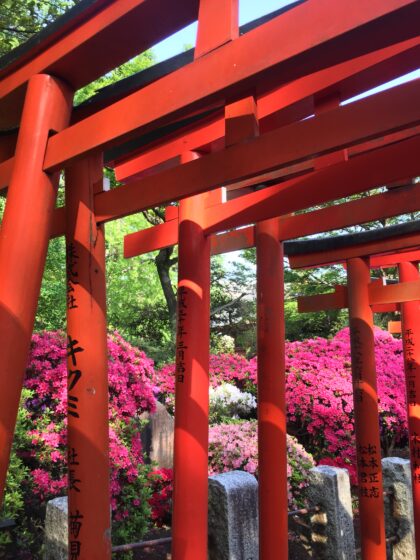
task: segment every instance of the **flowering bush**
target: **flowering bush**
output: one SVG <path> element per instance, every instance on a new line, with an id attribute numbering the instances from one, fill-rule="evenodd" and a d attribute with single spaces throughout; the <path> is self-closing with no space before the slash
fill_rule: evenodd
<path id="1" fill-rule="evenodd" d="M 287 379 L 288 419 L 291 429 L 320 462 L 349 468 L 354 481 L 355 471 L 354 417 L 352 390 L 349 328 L 340 331 L 332 340 L 318 338 L 307 341 L 288 343 L 286 363 L 288 372 Z M 401 341 L 393 338 L 391 334 L 375 328 L 375 350 L 382 447 L 386 455 L 394 445 L 405 445 L 407 440 L 407 425 L 405 409 L 405 386 L 404 382 Z"/>
<path id="2" fill-rule="evenodd" d="M 227 383 L 223 383 L 216 387 L 211 387 L 209 397 L 210 403 L 210 423 L 215 423 L 225 421 L 230 418 L 238 419 L 239 418 L 247 418 L 256 408 L 256 399 L 252 394 L 242 391 L 232 384 Z"/>
<path id="3" fill-rule="evenodd" d="M 345 328 L 331 339 L 318 338 L 296 342 L 286 342 L 286 392 L 288 429 L 320 463 L 326 463 L 349 469 L 354 481 L 355 468 L 354 426 L 349 329 Z M 378 386 L 381 438 L 382 447 L 386 455 L 395 446 L 404 446 L 407 442 L 407 424 L 405 408 L 405 390 L 401 341 L 392 337 L 389 333 L 375 328 L 375 351 Z M 257 390 L 257 358 L 247 360 L 240 355 L 228 354 L 210 357 L 210 381 L 213 388 L 225 383 L 234 384 L 237 388 L 256 394 Z M 156 382 L 162 390 L 158 397 L 173 405 L 174 365 L 170 364 L 156 373 Z"/>
<path id="4" fill-rule="evenodd" d="M 239 423 L 219 424 L 210 427 L 209 436 L 209 475 L 235 470 L 244 470 L 258 477 L 257 421 L 243 421 Z M 307 471 L 315 465 L 314 460 L 297 441 L 294 437 L 287 435 L 287 447 L 288 459 L 287 474 L 289 486 L 289 504 L 291 508 L 299 507 L 304 504 L 303 491 L 307 484 Z M 152 507 L 152 517 L 157 525 L 161 526 L 170 523 L 172 494 L 173 490 L 171 469 L 157 469 L 150 473 L 148 478 L 151 483 L 152 495 L 149 502 Z"/>
<path id="5" fill-rule="evenodd" d="M 148 483 L 152 493 L 149 503 L 152 509 L 152 518 L 157 526 L 161 527 L 170 523 L 173 486 L 172 482 L 173 478 L 173 473 L 172 469 L 163 468 L 159 469 L 154 469 L 148 476 Z"/>
<path id="6" fill-rule="evenodd" d="M 234 424 L 221 424 L 210 427 L 209 442 L 209 473 L 213 474 L 235 470 L 244 470 L 258 477 L 257 421 L 256 420 Z M 303 490 L 307 485 L 307 471 L 315 465 L 313 458 L 297 441 L 294 437 L 287 435 L 287 441 L 288 461 L 287 474 L 289 486 L 289 505 L 292 509 L 303 504 Z"/>
<path id="7" fill-rule="evenodd" d="M 256 361 L 249 361 L 243 356 L 236 354 L 211 354 L 209 368 L 211 386 L 215 388 L 224 383 L 230 383 L 235 385 L 241 390 L 246 390 L 252 392 L 250 388 L 256 380 Z M 174 403 L 175 381 L 175 364 L 171 363 L 166 365 L 155 373 L 153 380 L 154 384 L 158 387 L 158 397 L 161 402 L 167 406 L 170 411 L 173 411 Z"/>
<path id="8" fill-rule="evenodd" d="M 47 500 L 66 493 L 67 482 L 66 461 L 66 425 L 67 393 L 66 346 L 63 334 L 57 332 L 45 333 L 33 335 L 30 357 L 24 384 L 25 388 L 22 401 L 23 410 L 17 432 L 20 441 L 15 440 L 15 451 L 22 468 L 26 468 L 29 474 L 21 487 L 26 512 L 37 526 L 42 520 Z M 155 411 L 155 389 L 151 381 L 154 376 L 153 362 L 142 352 L 130 345 L 116 333 L 108 337 L 110 401 L 109 412 L 110 427 L 111 501 L 113 521 L 113 542 L 126 542 L 131 538 L 137 538 L 145 531 L 150 508 L 148 502 L 151 495 L 151 488 L 146 482 L 150 468 L 143 464 L 139 414 L 145 411 Z"/>

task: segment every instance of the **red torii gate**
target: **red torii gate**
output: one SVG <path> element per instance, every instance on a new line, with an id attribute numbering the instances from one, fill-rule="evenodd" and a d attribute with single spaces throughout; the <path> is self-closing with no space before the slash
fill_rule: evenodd
<path id="1" fill-rule="evenodd" d="M 258 304 L 258 318 L 260 319 L 262 302 L 266 303 L 267 294 L 278 292 L 283 283 L 281 256 L 283 252 L 281 247 L 285 232 L 294 231 L 295 236 L 299 236 L 298 227 L 287 227 L 295 222 L 297 226 L 304 222 L 300 221 L 296 222 L 296 218 L 306 217 L 305 234 L 316 233 L 317 219 L 311 220 L 312 215 L 324 218 L 323 230 L 339 227 L 336 214 L 335 221 L 325 222 L 325 218 L 334 216 L 337 207 L 343 212 L 338 212 L 338 221 L 344 213 L 347 217 L 346 226 L 359 223 L 359 216 L 348 211 L 354 209 L 354 201 L 312 212 L 305 215 L 285 217 L 281 219 L 273 219 L 269 221 L 271 233 L 268 239 L 272 239 L 273 248 L 266 266 L 273 271 L 277 263 L 280 268 L 279 273 L 274 276 L 274 283 L 269 291 L 261 290 L 264 280 L 265 269 L 261 267 L 261 254 L 265 257 L 258 242 L 258 232 L 254 226 L 242 230 L 232 231 L 211 237 L 211 253 L 215 254 L 237 250 L 257 245 L 257 268 L 258 282 L 257 286 Z M 383 262 L 385 266 L 389 266 L 389 262 L 395 263 L 399 262 L 404 263 L 409 259 L 420 258 L 419 239 L 419 223 L 409 225 L 387 228 L 386 232 L 388 238 L 380 243 L 367 243 L 362 250 L 378 253 L 379 247 L 383 250 L 399 250 L 413 247 L 413 251 L 395 254 L 390 257 L 377 257 L 374 262 L 377 267 Z M 178 226 L 177 211 L 176 207 L 167 207 L 167 217 L 172 219 L 164 224 L 135 233 L 127 235 L 125 239 L 125 257 L 131 257 L 170 245 L 170 241 L 177 239 L 176 231 Z M 362 532 L 364 543 L 364 554 L 366 558 L 370 558 L 372 554 L 385 554 L 385 541 L 378 538 L 378 534 L 373 535 L 369 530 L 372 526 L 371 522 L 366 525 L 362 524 Z M 377 301 L 373 302 L 373 310 L 379 312 L 396 309 L 395 304 L 389 305 L 387 290 L 378 290 Z M 282 385 L 281 390 L 277 386 L 277 394 L 284 394 L 284 379 L 278 375 L 279 370 L 285 372 L 281 365 L 283 360 L 277 356 L 277 360 L 269 364 L 273 368 L 271 381 Z M 419 298 L 420 285 L 417 281 L 411 288 L 408 301 Z M 340 290 L 332 296 L 339 302 L 333 306 L 343 307 L 343 299 L 347 303 L 347 295 Z M 273 470 L 270 475 L 268 484 L 275 488 L 275 480 L 281 479 L 281 473 L 277 470 Z M 275 440 L 270 438 L 267 444 L 266 453 L 272 455 Z M 273 345 L 279 346 L 278 329 L 270 331 L 273 337 Z M 375 518 L 380 519 L 383 527 L 383 509 L 375 507 Z M 316 296 L 314 304 L 318 310 L 320 303 L 327 305 L 323 302 L 324 296 Z M 278 406 L 285 418 L 285 406 L 284 402 Z M 377 217 L 383 211 L 383 207 L 375 208 Z M 286 243 L 286 252 L 288 253 L 294 243 Z M 378 232 L 372 232 L 364 237 L 373 238 Z M 264 333 L 258 324 L 258 333 L 262 338 Z M 365 515 L 366 519 L 372 519 L 372 511 Z M 401 295 L 399 300 L 393 294 L 394 301 L 405 301 Z M 260 512 L 260 522 L 264 523 L 266 519 Z M 277 533 L 277 545 L 281 540 L 281 535 Z M 342 249 L 338 248 L 336 252 L 342 256 Z M 279 462 L 286 460 L 284 456 L 279 458 Z M 166 228 L 167 237 L 161 234 Z M 259 337 L 259 359 L 260 353 L 261 341 Z M 371 214 L 371 219 L 375 220 L 375 214 Z M 156 234 L 154 238 L 151 234 L 154 230 Z M 391 191 L 394 197 L 397 190 Z M 359 245 L 355 250 L 361 252 Z M 273 272 L 267 278 L 273 278 Z M 260 494 L 260 500 L 265 499 Z M 264 366 L 260 365 L 262 371 Z M 329 255 L 326 259 L 330 259 Z"/>
<path id="2" fill-rule="evenodd" d="M 202 266 L 180 265 L 180 296 L 190 302 L 184 325 L 200 339 L 188 355 L 184 375 L 194 388 L 193 397 L 177 390 L 185 404 L 177 420 L 178 432 L 186 431 L 184 440 L 201 454 L 199 470 L 193 469 L 194 504 L 178 482 L 174 503 L 174 560 L 206 558 L 207 474 L 204 470 L 208 348 L 205 321 L 208 287 L 209 234 L 271 218 L 391 182 L 409 179 L 418 174 L 418 83 L 408 84 L 347 107 L 337 107 L 319 114 L 325 95 L 337 105 L 339 97 L 353 94 L 415 68 L 419 44 L 417 25 L 420 5 L 413 0 L 375 0 L 366 5 L 357 0 L 347 14 L 340 2 L 309 0 L 238 37 L 236 0 L 205 0 L 185 0 L 175 11 L 167 0 L 85 0 L 58 24 L 0 64 L 0 126 L 5 130 L 20 123 L 19 135 L 5 135 L 0 142 L 0 185 L 9 189 L 0 236 L 0 330 L 3 347 L 2 391 L 0 395 L 0 488 L 2 492 L 49 236 L 67 234 L 68 298 L 69 424 L 70 442 L 69 513 L 70 559 L 110 558 L 109 520 L 103 513 L 107 501 L 106 372 L 103 238 L 99 224 L 150 207 L 206 192 L 220 185 L 253 186 L 263 180 L 288 179 L 283 183 L 206 210 L 202 196 L 184 202 L 180 208 L 180 239 L 186 257 L 195 257 Z M 199 43 L 194 62 L 106 100 L 102 97 L 71 113 L 71 92 L 199 17 Z M 158 164 L 166 159 L 158 149 L 170 140 L 173 125 L 187 142 L 173 166 L 109 192 L 101 192 L 101 152 L 137 137 L 157 154 L 151 160 Z M 234 102 L 251 94 L 268 120 L 260 123 L 261 136 L 249 140 L 249 112 L 239 111 L 247 132 L 234 128 L 232 146 L 217 148 L 221 127 L 207 134 L 209 110 L 219 124 L 218 107 L 227 105 L 226 114 L 235 109 Z M 271 280 L 277 287 L 281 278 L 281 252 L 278 240 L 283 218 L 258 226 L 260 278 L 265 287 L 261 296 L 272 298 L 278 313 L 269 328 L 281 331 L 281 302 L 271 285 L 264 264 L 274 259 L 278 264 Z M 261 545 L 263 558 L 279 557 L 275 546 L 280 542 L 286 555 L 285 508 L 279 502 Z M 393 198 L 404 213 L 416 207 L 415 187 L 408 187 L 392 197 L 382 194 L 367 202 L 367 211 L 359 205 L 360 216 L 373 215 L 376 201 L 386 207 Z M 349 146 L 352 158 L 311 172 L 313 159 Z M 284 437 L 281 387 L 275 386 L 267 392 L 267 407 L 275 393 L 275 433 Z M 54 210 L 56 171 L 66 167 L 66 208 Z M 213 142 L 217 151 L 185 164 L 185 151 L 200 149 Z M 277 340 L 261 336 L 276 362 L 281 363 Z M 311 96 L 321 94 L 315 119 L 294 122 L 310 114 Z M 127 143 L 118 157 L 130 160 L 140 151 Z M 189 138 L 191 119 L 197 119 L 199 140 Z M 178 467 L 178 480 L 185 480 L 189 466 L 185 460 Z M 284 498 L 285 479 L 278 481 L 279 499 Z M 154 145 L 152 135 L 161 126 L 160 140 Z M 102 56 L 111 41 L 115 48 L 106 58 Z M 301 28 L 313 30 L 310 34 L 300 34 Z M 200 422 L 192 427 L 190 414 Z M 191 366 L 198 355 L 201 359 L 198 366 Z M 263 422 L 273 418 L 269 409 Z M 199 426 L 198 443 L 192 441 Z M 273 376 L 267 374 L 268 390 Z M 299 229 L 297 220 L 288 225 Z"/>
<path id="3" fill-rule="evenodd" d="M 336 286 L 334 293 L 311 296 L 298 297 L 298 311 L 305 312 L 344 308 L 349 308 L 355 413 L 357 460 L 359 483 L 359 505 L 361 522 L 362 550 L 366 557 L 375 553 L 378 541 L 385 547 L 383 538 L 378 539 L 378 526 L 384 535 L 379 428 L 373 336 L 373 313 L 394 310 L 398 304 L 402 311 L 404 362 L 406 377 L 407 408 L 412 476 L 416 549 L 417 557 L 420 553 L 420 465 L 417 457 L 420 422 L 418 414 L 419 400 L 419 370 L 420 366 L 419 341 L 420 279 L 417 262 L 420 258 L 420 222 L 383 230 L 344 236 L 328 240 L 318 240 L 290 243 L 287 248 L 291 268 L 316 267 L 345 262 L 347 270 L 347 286 Z M 400 284 L 383 285 L 382 279 L 370 283 L 370 268 L 388 268 L 396 265 L 400 270 Z M 367 463 L 367 459 L 374 462 L 374 468 Z M 372 450 L 366 458 L 365 449 Z M 389 233 L 397 236 L 389 237 Z"/>

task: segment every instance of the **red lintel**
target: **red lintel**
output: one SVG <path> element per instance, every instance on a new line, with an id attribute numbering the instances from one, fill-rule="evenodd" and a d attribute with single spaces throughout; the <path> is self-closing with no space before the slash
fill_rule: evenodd
<path id="1" fill-rule="evenodd" d="M 418 64 L 420 38 L 415 38 L 368 54 L 303 77 L 281 86 L 275 90 L 264 94 L 257 100 L 260 131 L 262 134 L 288 123 L 290 119 L 299 120 L 313 113 L 313 95 L 330 89 L 341 94 L 342 100 L 351 97 L 376 85 L 398 77 L 403 73 L 417 68 Z M 143 171 L 170 159 L 186 150 L 197 150 L 211 143 L 224 144 L 224 122 L 222 110 L 219 115 L 215 115 L 208 120 L 191 126 L 154 143 L 132 156 L 126 156 L 114 167 L 118 181 L 130 181 Z"/>
<path id="2" fill-rule="evenodd" d="M 368 4 L 362 0 L 353 0 L 351 10 L 341 3 L 328 0 L 314 0 L 303 4 L 191 63 L 167 76 L 70 127 L 50 140 L 46 154 L 45 169 L 51 170 L 62 168 L 65 164 L 91 150 L 102 149 L 163 124 L 214 101 L 224 101 L 226 97 L 246 94 L 250 87 L 261 85 L 266 91 L 282 83 L 320 69 L 372 51 L 372 46 L 379 48 L 416 36 L 418 31 L 416 23 L 420 14 L 420 4 L 414 0 L 371 0 Z M 282 37 L 281 48 L 272 48 L 278 44 L 278 36 Z M 302 33 L 302 29 L 311 29 L 311 33 Z"/>
<path id="3" fill-rule="evenodd" d="M 420 281 L 416 281 L 384 286 L 379 282 L 372 282 L 369 286 L 369 294 L 372 311 L 376 313 L 382 313 L 399 311 L 401 302 L 420 300 Z M 298 311 L 302 313 L 330 310 L 344 309 L 348 307 L 348 295 L 347 286 L 341 285 L 335 287 L 335 291 L 331 293 L 306 296 L 300 296 L 297 298 L 298 306 Z"/>
<path id="4" fill-rule="evenodd" d="M 316 118 L 297 123 L 266 134 L 242 144 L 231 146 L 222 151 L 204 156 L 197 160 L 98 195 L 96 199 L 96 211 L 99 220 L 104 222 L 131 214 L 156 205 L 163 204 L 256 175 L 273 168 L 285 166 L 312 156 L 321 154 L 405 127 L 415 126 L 420 120 L 420 107 L 417 102 L 419 82 L 416 81 L 324 114 Z M 418 173 L 418 157 L 413 171 L 407 161 L 412 154 L 402 154 L 399 171 L 386 161 L 378 163 L 384 170 L 378 170 L 369 166 L 367 175 L 363 164 L 379 152 L 375 151 L 319 171 L 317 177 L 337 173 L 338 165 L 347 165 L 363 171 L 365 187 L 350 188 L 350 177 L 345 181 L 350 192 L 359 192 L 390 181 L 402 179 L 402 175 L 413 177 Z M 283 184 L 279 189 L 284 190 L 289 187 L 288 196 L 294 199 L 293 210 L 313 206 L 313 201 L 304 206 L 304 201 L 308 198 L 306 192 L 296 192 L 297 181 L 306 181 L 297 179 Z M 230 207 L 228 203 L 223 206 L 223 212 L 215 222 L 207 224 L 206 233 L 237 227 L 229 212 Z M 333 195 L 341 189 L 340 184 L 331 185 L 326 200 L 334 199 L 347 194 Z M 384 182 L 372 184 L 372 176 L 384 176 Z M 396 151 L 401 143 L 383 149 L 384 153 Z M 414 138 L 405 141 L 404 145 L 408 147 L 420 139 Z M 237 214 L 235 206 L 235 217 L 242 219 L 245 212 Z M 394 179 L 388 174 L 391 165 L 394 169 L 390 175 L 397 175 Z M 240 224 L 253 223 L 254 218 Z M 275 208 L 274 216 L 282 212 Z M 268 188 L 262 199 L 268 196 Z M 257 201 L 261 193 L 255 193 Z M 287 208 L 284 213 L 293 211 Z"/>
<path id="5" fill-rule="evenodd" d="M 402 303 L 412 301 L 420 301 L 420 280 L 415 281 L 386 285 L 381 285 L 373 283 L 369 286 L 369 296 L 371 305 L 375 304 Z"/>
<path id="6" fill-rule="evenodd" d="M 416 211 L 420 208 L 419 184 L 393 190 L 388 192 L 302 214 L 291 216 L 280 216 L 282 241 L 288 240 L 336 229 L 342 228 Z M 132 257 L 155 250 L 178 244 L 177 229 L 170 225 L 162 224 L 157 235 L 153 237 L 153 227 L 125 236 L 125 257 Z M 254 225 L 244 228 L 230 231 L 217 235 L 212 235 L 211 240 L 212 254 L 218 254 L 245 249 L 255 245 L 254 234 Z M 408 252 L 371 258 L 371 268 L 391 266 L 403 260 L 413 261 L 420 260 L 420 252 Z M 176 213 L 176 207 L 171 206 L 171 211 Z"/>

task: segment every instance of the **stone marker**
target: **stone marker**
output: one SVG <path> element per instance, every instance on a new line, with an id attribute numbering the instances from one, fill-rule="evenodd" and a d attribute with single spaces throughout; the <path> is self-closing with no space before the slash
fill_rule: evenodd
<path id="1" fill-rule="evenodd" d="M 323 465 L 310 469 L 309 474 L 309 485 L 307 489 L 307 495 L 309 502 L 309 507 L 320 506 L 321 510 L 310 517 L 312 530 L 311 539 L 314 558 L 321 560 L 355 560 L 355 546 L 351 496 L 349 476 L 347 470 Z"/>
<path id="2" fill-rule="evenodd" d="M 67 560 L 68 538 L 68 521 L 67 517 L 68 513 L 67 497 L 59 497 L 47 502 L 45 525 L 44 550 L 44 560 Z"/>
<path id="3" fill-rule="evenodd" d="M 163 404 L 157 402 L 156 408 L 156 412 L 152 414 L 146 412 L 141 415 L 141 419 L 147 419 L 148 423 L 143 429 L 141 435 L 143 450 L 146 455 L 151 461 L 155 462 L 162 468 L 173 468 L 173 450 L 174 428 L 174 419 L 167 411 Z"/>
<path id="4" fill-rule="evenodd" d="M 382 458 L 382 465 L 384 490 L 393 494 L 385 496 L 386 520 L 386 533 L 387 537 L 396 536 L 398 541 L 390 544 L 391 560 L 398 560 L 415 559 L 416 557 L 414 534 L 414 521 L 412 495 L 412 489 L 410 461 L 397 457 Z"/>
<path id="5" fill-rule="evenodd" d="M 258 484 L 254 476 L 242 471 L 234 471 L 209 477 L 209 547 L 208 560 L 258 560 Z"/>

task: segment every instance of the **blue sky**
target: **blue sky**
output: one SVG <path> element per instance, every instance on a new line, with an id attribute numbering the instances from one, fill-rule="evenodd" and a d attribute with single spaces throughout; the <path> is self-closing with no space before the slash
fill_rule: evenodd
<path id="1" fill-rule="evenodd" d="M 197 23 L 195 23 L 154 46 L 153 50 L 158 61 L 162 61 L 183 51 L 186 45 L 194 45 L 197 29 Z M 240 25 L 244 24 L 293 2 L 295 0 L 239 0 L 239 15 Z M 406 81 L 412 80 L 420 77 L 420 69 L 403 77 L 378 87 L 347 101 L 348 102 L 354 101 L 361 98 L 395 86 Z"/>

